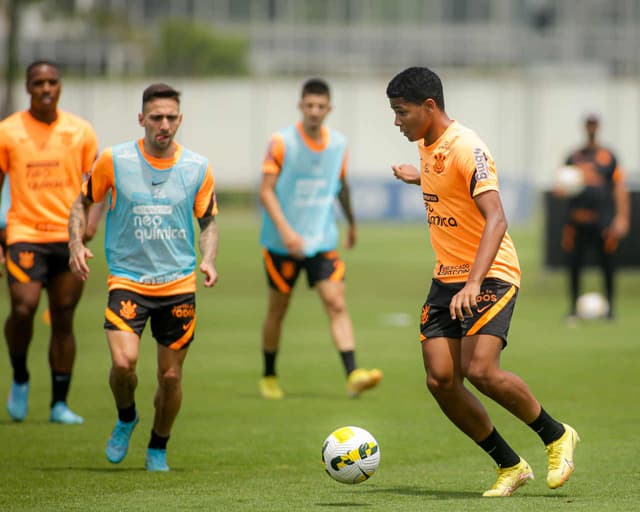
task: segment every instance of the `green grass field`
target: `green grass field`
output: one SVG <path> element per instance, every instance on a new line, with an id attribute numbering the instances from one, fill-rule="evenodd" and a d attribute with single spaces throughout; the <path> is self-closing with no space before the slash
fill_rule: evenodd
<path id="1" fill-rule="evenodd" d="M 70 405 L 86 419 L 83 426 L 49 425 L 50 381 L 47 362 L 47 327 L 38 320 L 29 359 L 32 387 L 29 416 L 23 424 L 12 424 L 2 405 L 0 416 L 0 511 L 51 510 L 374 511 L 552 511 L 635 511 L 640 501 L 640 446 L 638 442 L 640 346 L 635 316 L 640 309 L 640 274 L 620 274 L 618 319 L 615 323 L 593 322 L 570 328 L 561 322 L 566 309 L 565 276 L 541 269 L 541 237 L 537 227 L 512 229 L 524 271 L 523 284 L 502 365 L 521 375 L 551 414 L 572 424 L 581 434 L 576 471 L 567 486 L 553 492 L 545 486 L 546 454 L 536 434 L 494 404 L 484 400 L 499 430 L 532 466 L 537 478 L 514 496 L 497 502 L 480 496 L 494 482 L 493 461 L 446 420 L 426 390 L 417 336 L 418 314 L 429 285 L 433 259 L 423 224 L 361 224 L 357 248 L 342 252 L 348 266 L 348 300 L 358 340 L 359 365 L 380 367 L 386 374 L 381 386 L 356 400 L 347 399 L 341 366 L 328 334 L 328 326 L 317 297 L 301 280 L 286 322 L 278 367 L 286 399 L 270 403 L 259 398 L 256 387 L 261 371 L 260 328 L 266 303 L 266 292 L 257 237 L 258 215 L 224 211 L 218 218 L 220 232 L 219 283 L 214 289 L 199 291 L 197 336 L 186 362 L 183 405 L 169 445 L 170 474 L 148 474 L 144 469 L 144 456 L 150 430 L 155 379 L 155 343 L 146 332 L 142 339 L 137 400 L 141 420 L 124 463 L 116 466 L 105 461 L 104 446 L 116 416 L 107 381 L 109 357 L 102 326 L 106 297 L 105 270 L 100 241 L 92 243 L 97 256 L 77 317 L 78 352 Z M 338 484 L 325 475 L 320 464 L 321 443 L 334 428 L 353 424 L 370 430 L 380 443 L 382 459 L 378 472 L 368 481 L 355 487 Z M 12 378 L 5 348 L 0 359 L 0 399 L 3 404 Z M 5 319 L 7 309 L 6 281 L 0 285 L 0 318 Z M 586 287 L 599 289 L 599 274 L 589 273 Z"/>

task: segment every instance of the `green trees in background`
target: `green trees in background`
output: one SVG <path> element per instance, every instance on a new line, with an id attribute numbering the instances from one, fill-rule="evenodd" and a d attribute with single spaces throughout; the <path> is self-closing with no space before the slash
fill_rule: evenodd
<path id="1" fill-rule="evenodd" d="M 210 26 L 193 22 L 185 19 L 171 18 L 162 22 L 158 30 L 156 42 L 149 53 L 147 64 L 148 71 L 159 74 L 172 75 L 185 75 L 199 77 L 218 75 L 245 75 L 249 73 L 248 57 L 249 53 L 249 40 L 244 36 L 216 33 Z"/>

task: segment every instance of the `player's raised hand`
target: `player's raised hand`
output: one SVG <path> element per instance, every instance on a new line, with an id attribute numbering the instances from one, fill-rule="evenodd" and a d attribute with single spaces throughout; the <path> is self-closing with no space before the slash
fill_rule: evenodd
<path id="1" fill-rule="evenodd" d="M 406 183 L 420 185 L 420 174 L 416 167 L 410 164 L 405 164 L 395 165 L 391 165 L 394 176 L 398 179 Z"/>
<path id="2" fill-rule="evenodd" d="M 94 256 L 91 250 L 82 243 L 78 241 L 69 244 L 70 257 L 69 258 L 69 266 L 73 274 L 83 281 L 87 280 L 90 270 L 87 261 L 88 259 L 92 259 Z"/>

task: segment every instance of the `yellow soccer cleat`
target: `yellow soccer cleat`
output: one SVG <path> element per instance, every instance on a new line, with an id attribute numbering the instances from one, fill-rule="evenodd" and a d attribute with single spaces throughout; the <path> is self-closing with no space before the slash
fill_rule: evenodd
<path id="1" fill-rule="evenodd" d="M 519 463 L 514 466 L 503 468 L 497 468 L 498 478 L 494 485 L 488 490 L 483 493 L 483 497 L 504 497 L 509 496 L 515 492 L 518 488 L 524 485 L 530 480 L 534 479 L 533 471 L 527 462 L 521 458 Z"/>
<path id="2" fill-rule="evenodd" d="M 368 370 L 359 368 L 350 373 L 347 380 L 347 391 L 349 396 L 353 398 L 357 397 L 364 391 L 374 387 L 382 380 L 383 374 L 380 369 L 374 369 Z"/>
<path id="3" fill-rule="evenodd" d="M 278 383 L 276 375 L 262 377 L 259 383 L 259 387 L 262 398 L 273 400 L 278 400 L 283 398 L 284 394 Z"/>
<path id="4" fill-rule="evenodd" d="M 560 438 L 546 446 L 548 458 L 548 465 L 547 484 L 549 488 L 555 489 L 561 486 L 567 481 L 574 470 L 574 465 L 573 458 L 576 445 L 580 439 L 576 431 L 570 425 L 564 424 L 565 432 Z"/>

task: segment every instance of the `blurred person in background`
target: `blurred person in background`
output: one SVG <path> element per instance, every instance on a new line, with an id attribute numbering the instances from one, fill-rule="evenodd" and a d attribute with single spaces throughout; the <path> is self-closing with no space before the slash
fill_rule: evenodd
<path id="1" fill-rule="evenodd" d="M 341 358 L 347 379 L 347 392 L 352 398 L 377 385 L 382 378 L 381 370 L 357 368 L 355 354 L 355 337 L 345 298 L 345 265 L 337 252 L 338 230 L 334 212 L 334 203 L 337 198 L 348 224 L 345 245 L 349 249 L 356 244 L 356 228 L 346 176 L 348 156 L 346 139 L 342 134 L 325 126 L 324 121 L 331 110 L 329 85 L 323 80 L 314 78 L 304 82 L 298 107 L 302 116 L 302 120 L 275 133 L 271 138 L 263 165 L 259 197 L 264 210 L 260 239 L 269 289 L 267 314 L 262 327 L 262 341 L 264 372 L 259 384 L 260 394 L 267 399 L 281 399 L 284 395 L 276 377 L 276 359 L 280 343 L 282 324 L 288 309 L 293 289 L 301 271 L 306 270 L 308 285 L 317 290 L 329 319 L 331 336 Z"/>
<path id="2" fill-rule="evenodd" d="M 201 258 L 199 269 L 205 276 L 204 287 L 213 287 L 219 278 L 215 266 L 218 244 L 218 234 L 215 218 L 217 211 L 213 174 L 208 159 L 175 142 L 174 138 L 181 124 L 180 93 L 166 84 L 158 83 L 145 88 L 142 97 L 142 110 L 137 119 L 145 132 L 144 137 L 108 148 L 100 154 L 90 178 L 72 207 L 69 223 L 70 266 L 80 280 L 86 280 L 89 273 L 87 259 L 94 255 L 82 242 L 86 221 L 86 209 L 95 201 L 102 201 L 110 193 L 106 221 L 105 249 L 109 271 L 108 283 L 109 293 L 104 325 L 111 354 L 110 386 L 117 410 L 117 419 L 105 451 L 110 463 L 119 463 L 125 458 L 133 431 L 139 420 L 135 399 L 138 378 L 136 373 L 141 335 L 148 321 L 157 344 L 157 387 L 154 401 L 155 413 L 144 465 L 148 471 L 169 471 L 167 460 L 167 444 L 182 402 L 182 383 L 183 365 L 194 337 L 196 321 L 196 257 L 193 222 L 194 215 L 200 227 L 199 243 Z"/>
<path id="3" fill-rule="evenodd" d="M 515 247 L 507 231 L 507 223 L 500 196 L 495 163 L 487 147 L 477 134 L 446 114 L 442 83 L 436 73 L 425 67 L 412 67 L 398 74 L 389 82 L 386 93 L 395 116 L 394 123 L 409 141 L 419 143 L 420 171 L 410 164 L 393 165 L 392 170 L 396 178 L 406 183 L 421 186 L 431 241 L 437 260 L 429 293 L 423 306 L 420 322 L 420 338 L 428 389 L 450 421 L 493 458 L 498 467 L 498 480 L 482 495 L 488 497 L 508 496 L 534 477 L 530 465 L 517 454 L 495 428 L 484 405 L 464 384 L 466 379 L 479 391 L 507 410 L 530 427 L 546 446 L 548 457 L 547 486 L 553 489 L 561 487 L 574 471 L 573 455 L 578 436 L 573 428 L 556 420 L 547 413 L 520 377 L 501 368 L 500 356 L 507 343 L 507 337 L 520 285 L 520 269 Z"/>
<path id="4" fill-rule="evenodd" d="M 33 323 L 43 288 L 47 291 L 51 325 L 49 352 L 52 386 L 50 421 L 67 424 L 83 423 L 83 419 L 68 408 L 67 400 L 76 352 L 76 341 L 73 329 L 74 314 L 83 289 L 83 282 L 71 273 L 68 263 L 69 258 L 67 220 L 72 203 L 80 191 L 83 180 L 89 173 L 98 151 L 97 140 L 94 130 L 85 120 L 57 108 L 62 86 L 59 68 L 52 62 L 40 60 L 28 65 L 26 72 L 26 89 L 30 97 L 30 109 L 12 114 L 0 123 L 0 187 L 6 173 L 8 180 L 10 203 L 7 215 L 6 238 L 6 255 L 1 251 L 0 258 L 6 260 L 11 306 L 4 330 L 13 372 L 13 379 L 6 408 L 14 421 L 22 421 L 27 417 L 30 375 L 27 366 L 27 354 L 33 335 Z"/>
<path id="5" fill-rule="evenodd" d="M 581 170 L 584 184 L 583 190 L 575 196 L 568 198 L 568 218 L 562 232 L 562 248 L 567 254 L 570 300 L 570 307 L 567 321 L 574 324 L 577 319 L 576 306 L 580 292 L 581 276 L 585 261 L 585 255 L 590 251 L 595 251 L 603 276 L 605 295 L 609 305 L 607 317 L 612 320 L 615 316 L 615 290 L 616 254 L 620 241 L 628 234 L 630 222 L 630 195 L 625 183 L 625 176 L 614 153 L 599 143 L 598 136 L 600 120 L 596 114 L 589 114 L 584 121 L 586 140 L 585 145 L 572 152 L 565 161 L 565 165 L 574 166 Z M 562 190 L 555 189 L 556 196 L 563 197 Z"/>

